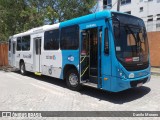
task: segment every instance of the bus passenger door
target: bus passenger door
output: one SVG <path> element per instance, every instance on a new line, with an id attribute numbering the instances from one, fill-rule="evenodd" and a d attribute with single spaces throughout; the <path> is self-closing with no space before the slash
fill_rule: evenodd
<path id="1" fill-rule="evenodd" d="M 34 45 L 34 49 L 33 53 L 34 57 L 33 56 L 34 59 L 34 63 L 33 61 L 34 65 L 33 63 L 34 67 L 34 71 L 37 72 L 41 72 L 41 37 L 37 37 L 35 38 L 34 39 L 34 43 L 33 41 Z"/>
<path id="2" fill-rule="evenodd" d="M 95 87 L 99 87 L 100 86 L 100 82 L 99 79 L 101 74 L 100 71 L 100 62 L 101 62 L 99 58 L 100 58 L 100 46 L 99 46 L 101 42 L 100 37 L 99 38 L 100 31 L 98 27 L 96 27 L 94 28 L 86 29 L 81 32 L 81 44 L 80 61 L 80 79 L 83 84 Z"/>
<path id="3" fill-rule="evenodd" d="M 16 55 L 15 56 L 16 48 L 16 42 L 14 41 L 12 41 L 11 51 L 12 53 L 12 66 L 15 67 L 16 65 L 15 57 Z"/>
<path id="4" fill-rule="evenodd" d="M 90 52 L 89 47 L 90 47 L 89 43 L 90 39 L 89 35 L 90 37 L 90 32 L 86 30 L 85 30 L 81 32 L 81 45 L 80 60 L 80 79 L 82 83 L 85 82 L 87 82 L 89 79 L 90 69 L 89 71 L 90 67 Z"/>

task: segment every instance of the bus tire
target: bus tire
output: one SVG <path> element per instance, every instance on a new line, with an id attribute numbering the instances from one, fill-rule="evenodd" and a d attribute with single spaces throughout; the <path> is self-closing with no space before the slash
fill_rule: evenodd
<path id="1" fill-rule="evenodd" d="M 80 80 L 79 79 L 79 75 L 77 71 L 78 70 L 72 69 L 68 71 L 66 75 L 66 83 L 69 89 L 76 91 L 79 91 L 81 88 Z"/>
<path id="2" fill-rule="evenodd" d="M 26 75 L 27 71 L 26 71 L 24 62 L 21 62 L 20 65 L 20 72 L 22 75 Z"/>

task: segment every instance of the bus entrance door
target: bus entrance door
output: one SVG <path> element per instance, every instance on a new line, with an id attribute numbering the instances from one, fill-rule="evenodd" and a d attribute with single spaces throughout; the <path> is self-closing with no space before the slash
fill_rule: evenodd
<path id="1" fill-rule="evenodd" d="M 41 72 L 40 67 L 41 69 L 41 37 L 37 37 L 35 38 L 34 39 L 34 70 L 36 73 L 37 74 Z"/>
<path id="2" fill-rule="evenodd" d="M 99 39 L 98 30 L 99 32 L 98 28 L 92 28 L 90 29 L 84 30 L 81 34 L 81 42 L 82 40 L 81 46 L 80 63 L 81 66 L 80 77 L 82 83 L 88 85 L 88 84 L 93 85 L 94 85 L 96 88 L 98 84 L 99 66 L 100 64 L 98 63 L 99 59 L 98 61 L 99 56 L 98 58 L 99 52 L 98 54 L 99 49 L 98 45 L 99 45 L 98 43 Z"/>

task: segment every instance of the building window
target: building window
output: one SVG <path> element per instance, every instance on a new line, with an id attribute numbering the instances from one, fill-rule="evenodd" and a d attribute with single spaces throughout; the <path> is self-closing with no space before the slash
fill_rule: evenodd
<path id="1" fill-rule="evenodd" d="M 140 7 L 140 12 L 143 12 L 143 7 Z"/>
<path id="2" fill-rule="evenodd" d="M 153 21 L 153 15 L 149 15 L 151 16 L 148 16 L 148 21 L 147 19 L 148 22 Z"/>
<path id="3" fill-rule="evenodd" d="M 30 35 L 28 36 L 23 36 L 22 39 L 22 45 L 21 43 L 22 47 L 22 51 L 29 51 L 30 49 Z"/>
<path id="4" fill-rule="evenodd" d="M 131 14 L 131 11 L 127 11 L 124 13 Z"/>
<path id="5" fill-rule="evenodd" d="M 112 7 L 112 0 L 103 0 L 103 8 L 106 9 L 109 7 Z"/>
<path id="6" fill-rule="evenodd" d="M 18 37 L 17 40 L 17 51 L 21 51 L 21 37 Z"/>
<path id="7" fill-rule="evenodd" d="M 160 23 L 157 23 L 156 26 L 156 28 L 160 28 Z"/>
<path id="8" fill-rule="evenodd" d="M 60 46 L 62 50 L 73 50 L 78 49 L 79 45 L 79 28 L 76 24 L 76 26 L 72 26 L 66 27 L 61 29 L 61 33 Z"/>
<path id="9" fill-rule="evenodd" d="M 160 0 L 157 0 L 157 3 L 160 3 Z"/>
<path id="10" fill-rule="evenodd" d="M 131 3 L 131 0 L 121 0 L 121 5 L 123 5 Z"/>
<path id="11" fill-rule="evenodd" d="M 140 0 L 140 2 L 143 2 L 143 0 Z"/>
<path id="12" fill-rule="evenodd" d="M 154 1 L 152 0 L 148 0 L 148 2 Z"/>
<path id="13" fill-rule="evenodd" d="M 160 14 L 157 14 L 157 20 L 160 20 Z"/>
<path id="14" fill-rule="evenodd" d="M 59 48 L 59 30 L 52 30 L 50 31 L 46 31 L 44 34 L 44 50 L 58 50 Z"/>

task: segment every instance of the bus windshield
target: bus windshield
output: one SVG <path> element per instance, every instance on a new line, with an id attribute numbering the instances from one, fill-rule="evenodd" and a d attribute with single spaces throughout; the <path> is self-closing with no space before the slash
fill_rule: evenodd
<path id="1" fill-rule="evenodd" d="M 122 63 L 125 68 L 132 71 L 133 70 L 144 69 L 148 67 L 149 63 L 148 64 L 149 59 L 148 54 L 149 54 L 148 45 L 147 35 L 144 23 L 142 19 L 133 16 L 124 14 L 112 13 L 112 16 L 117 19 L 113 19 L 113 24 L 114 38 L 116 55 L 118 60 Z"/>

